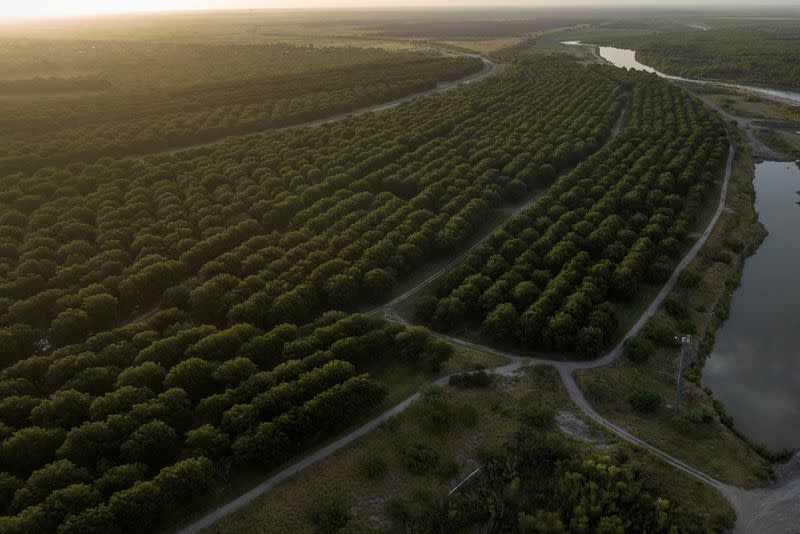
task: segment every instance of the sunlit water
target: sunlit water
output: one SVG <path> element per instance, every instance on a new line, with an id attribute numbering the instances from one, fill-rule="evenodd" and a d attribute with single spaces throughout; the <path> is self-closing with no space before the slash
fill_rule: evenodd
<path id="1" fill-rule="evenodd" d="M 672 80 L 704 84 L 712 83 L 716 85 L 742 90 L 753 93 L 774 96 L 796 103 L 800 104 L 800 93 L 796 92 L 790 91 L 739 84 L 704 80 L 691 79 L 664 74 L 636 60 L 634 50 L 624 49 L 612 47 L 600 46 L 598 48 L 601 57 L 615 66 L 655 73 L 662 77 Z M 585 45 L 579 41 L 566 41 L 561 44 L 570 45 Z"/>
<path id="2" fill-rule="evenodd" d="M 760 220 L 769 234 L 755 255 L 746 260 L 740 287 L 734 292 L 730 308 L 730 316 L 717 333 L 715 346 L 703 369 L 702 383 L 712 389 L 715 397 L 722 401 L 733 418 L 737 429 L 753 440 L 773 448 L 795 448 L 800 446 L 800 237 L 800 206 L 796 203 L 800 198 L 800 171 L 795 164 L 767 162 L 757 165 L 755 174 L 756 206 Z"/>

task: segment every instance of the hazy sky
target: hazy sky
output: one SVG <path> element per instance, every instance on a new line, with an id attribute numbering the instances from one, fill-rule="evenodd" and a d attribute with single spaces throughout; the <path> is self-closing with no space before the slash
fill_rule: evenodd
<path id="1" fill-rule="evenodd" d="M 600 1 L 584 0 L 378 0 L 0 0 L 0 19 L 14 17 L 45 17 L 49 16 L 156 11 L 226 9 L 292 8 L 378 7 L 389 8 L 416 7 L 477 6 L 487 7 L 510 6 L 519 7 L 614 6 L 648 6 L 697 7 L 704 5 L 735 7 L 757 6 L 765 4 L 788 6 L 798 6 L 797 0 L 769 0 L 765 2 L 750 0 L 607 0 Z"/>

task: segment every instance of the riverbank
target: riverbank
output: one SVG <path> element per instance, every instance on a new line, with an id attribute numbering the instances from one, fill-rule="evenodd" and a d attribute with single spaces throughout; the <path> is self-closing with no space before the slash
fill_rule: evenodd
<path id="1" fill-rule="evenodd" d="M 764 486 L 771 478 L 771 465 L 756 449 L 727 426 L 725 416 L 718 411 L 711 392 L 688 380 L 682 382 L 680 415 L 673 414 L 679 351 L 672 338 L 677 331 L 692 334 L 695 340 L 686 351 L 690 366 L 699 364 L 699 350 L 716 319 L 714 311 L 738 270 L 737 262 L 732 258 L 760 242 L 763 232 L 753 207 L 754 195 L 751 178 L 753 165 L 742 139 L 735 129 L 732 133 L 738 149 L 724 212 L 706 243 L 688 268 L 695 282 L 687 285 L 685 280 L 675 288 L 644 329 L 644 333 L 659 344 L 646 363 L 638 365 L 623 357 L 607 367 L 576 371 L 576 380 L 597 411 L 602 415 L 653 445 L 720 480 L 737 486 L 752 488 Z M 642 390 L 656 393 L 662 405 L 652 413 L 638 413 L 628 400 Z"/>
<path id="2" fill-rule="evenodd" d="M 796 238 L 796 229 L 800 223 L 800 208 L 796 203 L 800 198 L 796 192 L 800 186 L 800 171 L 796 165 L 777 162 L 766 162 L 756 165 L 754 184 L 756 195 L 755 209 L 765 229 L 763 242 L 743 252 L 739 260 L 739 280 L 730 284 L 730 295 L 721 301 L 716 310 L 720 325 L 715 342 L 708 345 L 709 354 L 702 371 L 701 384 L 712 389 L 736 422 L 736 427 L 742 434 L 774 451 L 796 448 L 800 441 L 800 430 L 795 423 L 800 419 L 800 407 L 797 393 L 800 389 L 800 362 L 797 358 L 797 347 L 800 342 L 800 323 L 795 312 L 800 290 L 796 283 L 796 274 L 800 264 L 800 243 Z"/>

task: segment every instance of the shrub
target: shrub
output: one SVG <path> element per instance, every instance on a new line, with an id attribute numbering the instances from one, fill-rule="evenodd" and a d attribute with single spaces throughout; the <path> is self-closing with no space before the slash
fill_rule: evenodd
<path id="1" fill-rule="evenodd" d="M 475 372 L 469 372 L 457 374 L 450 377 L 448 382 L 450 386 L 456 387 L 461 389 L 474 388 L 488 388 L 491 382 L 491 375 L 482 370 Z"/>
<path id="2" fill-rule="evenodd" d="M 525 425 L 538 430 L 547 430 L 553 428 L 555 423 L 555 414 L 553 409 L 549 406 L 543 403 L 531 403 L 523 406 L 520 412 L 520 419 Z"/>
<path id="3" fill-rule="evenodd" d="M 660 346 L 670 346 L 674 344 L 675 331 L 667 321 L 651 318 L 642 330 L 640 334 Z"/>
<path id="4" fill-rule="evenodd" d="M 430 324 L 436 311 L 438 300 L 432 296 L 424 296 L 417 299 L 414 306 L 414 321 L 421 324 Z"/>
<path id="5" fill-rule="evenodd" d="M 727 264 L 730 264 L 733 258 L 733 256 L 730 252 L 726 250 L 721 250 L 723 251 L 718 252 L 714 258 L 714 261 Z"/>
<path id="6" fill-rule="evenodd" d="M 626 358 L 635 363 L 643 363 L 647 361 L 656 348 L 653 342 L 639 334 L 624 341 L 623 352 Z"/>
<path id="7" fill-rule="evenodd" d="M 388 464 L 384 457 L 373 453 L 369 453 L 361 458 L 359 467 L 362 475 L 365 478 L 369 480 L 379 480 L 384 478 L 388 472 Z"/>
<path id="8" fill-rule="evenodd" d="M 437 386 L 429 386 L 422 392 L 421 397 L 414 405 L 412 412 L 422 428 L 429 432 L 440 433 L 448 431 L 451 427 L 453 422 L 453 409 L 450 402 L 444 397 L 443 390 Z"/>
<path id="9" fill-rule="evenodd" d="M 414 443 L 403 448 L 401 455 L 401 463 L 410 473 L 421 475 L 436 471 L 439 466 L 440 460 L 440 456 L 438 452 L 428 445 L 420 443 Z"/>
<path id="10" fill-rule="evenodd" d="M 320 533 L 331 534 L 337 532 L 349 522 L 352 518 L 349 508 L 343 496 L 336 494 L 331 495 L 324 495 L 311 504 L 307 512 L 308 520 L 316 527 L 316 531 Z"/>
<path id="11" fill-rule="evenodd" d="M 691 269 L 687 268 L 679 273 L 677 280 L 677 286 L 686 289 L 694 288 L 698 286 L 702 278 L 701 274 Z"/>
<path id="12" fill-rule="evenodd" d="M 641 414 L 651 414 L 658 410 L 662 402 L 658 393 L 647 389 L 640 389 L 629 396 L 629 402 L 635 411 Z"/>
<path id="13" fill-rule="evenodd" d="M 664 302 L 664 306 L 667 312 L 676 319 L 688 318 L 690 311 L 685 302 L 677 297 L 671 295 L 666 298 Z"/>

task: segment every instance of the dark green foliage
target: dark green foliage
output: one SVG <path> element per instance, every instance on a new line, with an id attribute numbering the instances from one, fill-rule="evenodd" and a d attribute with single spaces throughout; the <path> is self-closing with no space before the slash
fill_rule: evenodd
<path id="1" fill-rule="evenodd" d="M 525 425 L 536 430 L 547 430 L 552 429 L 555 425 L 555 412 L 551 407 L 543 403 L 526 403 L 521 408 L 519 416 L 521 422 Z"/>
<path id="2" fill-rule="evenodd" d="M 475 531 L 564 533 L 569 532 L 649 532 L 666 534 L 670 532 L 702 532 L 700 524 L 684 510 L 659 495 L 660 491 L 655 482 L 645 479 L 634 465 L 622 459 L 605 456 L 589 457 L 577 449 L 558 433 L 545 433 L 524 429 L 514 436 L 502 451 L 492 454 L 479 474 L 449 497 L 418 487 L 391 500 L 385 508 L 396 529 L 407 532 L 471 532 Z"/>
<path id="3" fill-rule="evenodd" d="M 623 353 L 626 358 L 635 363 L 645 363 L 655 350 L 655 344 L 640 333 L 625 340 L 623 347 Z"/>
<path id="4" fill-rule="evenodd" d="M 310 522 L 314 525 L 316 532 L 323 534 L 332 534 L 340 531 L 352 518 L 348 505 L 343 496 L 336 494 L 322 497 L 312 504 L 307 511 L 307 515 Z"/>
<path id="5" fill-rule="evenodd" d="M 639 389 L 629 397 L 628 401 L 634 409 L 636 411 L 641 414 L 651 414 L 658 410 L 662 402 L 661 398 L 658 393 L 651 390 L 643 389 Z"/>
<path id="6" fill-rule="evenodd" d="M 421 443 L 413 443 L 404 447 L 400 454 L 401 463 L 411 474 L 424 474 L 436 471 L 440 464 L 441 459 L 437 451 L 428 445 Z"/>
<path id="7" fill-rule="evenodd" d="M 689 268 L 686 268 L 679 273 L 677 280 L 677 285 L 682 288 L 687 289 L 696 288 L 702 278 L 701 274 Z"/>
<path id="8" fill-rule="evenodd" d="M 457 374 L 450 377 L 448 383 L 452 386 L 463 389 L 470 388 L 487 388 L 491 383 L 491 376 L 483 370 L 475 372 L 470 372 Z"/>
<path id="9" fill-rule="evenodd" d="M 689 317 L 690 311 L 684 300 L 679 297 L 674 295 L 669 295 L 664 301 L 663 305 L 667 312 L 673 317 L 677 319 L 685 319 Z"/>
<path id="10" fill-rule="evenodd" d="M 207 424 L 189 431 L 186 438 L 185 444 L 187 448 L 193 455 L 204 456 L 214 459 L 219 458 L 227 454 L 230 446 L 230 441 L 228 436 L 220 430 L 209 424 Z"/>
<path id="11" fill-rule="evenodd" d="M 717 119 L 683 91 L 661 80 L 612 69 L 593 68 L 633 89 L 633 108 L 630 124 L 613 140 L 602 147 L 596 144 L 573 170 L 558 177 L 550 189 L 521 214 L 474 251 L 439 281 L 438 301 L 431 321 L 439 329 L 456 329 L 467 323 L 481 323 L 487 335 L 528 347 L 573 352 L 593 358 L 610 345 L 617 334 L 614 305 L 609 301 L 633 299 L 644 283 L 663 284 L 670 276 L 690 223 L 696 218 L 714 180 L 714 172 L 721 168 L 727 142 Z M 427 300 L 423 305 L 427 316 L 434 305 Z M 602 140 L 607 131 L 598 131 L 594 141 Z"/>
<path id="12" fill-rule="evenodd" d="M 370 453 L 363 457 L 359 463 L 360 470 L 362 475 L 369 480 L 379 480 L 384 478 L 388 472 L 388 465 L 384 457 L 379 455 Z"/>
<path id="13" fill-rule="evenodd" d="M 155 421 L 144 424 L 134 431 L 128 439 L 121 444 L 120 449 L 121 457 L 130 463 L 141 462 L 152 467 L 164 465 L 174 458 L 179 444 L 177 434 L 173 428 L 160 421 Z"/>
<path id="14" fill-rule="evenodd" d="M 433 52 L 388 52 L 379 48 L 329 47 L 312 48 L 282 44 L 259 45 L 165 44 L 150 42 L 104 42 L 94 45 L 90 55 L 79 47 L 55 41 L 42 41 L 8 48 L 0 56 L 1 69 L 10 76 L 19 71 L 15 85 L 0 81 L 0 94 L 26 89 L 23 94 L 3 99 L 2 111 L 4 132 L 0 154 L 0 171 L 31 170 L 43 166 L 154 151 L 307 121 L 385 101 L 433 87 L 437 81 L 456 79 L 481 68 L 481 62 L 472 58 L 443 56 Z M 40 73 L 44 65 L 57 65 L 66 71 L 93 72 L 94 76 L 71 78 L 56 77 L 28 79 L 31 68 Z M 86 246 L 63 251 L 63 255 L 78 259 L 87 255 Z M 158 239 L 154 236 L 139 245 L 157 250 Z M 38 91 L 59 91 L 46 99 L 30 97 Z M 74 231 L 69 237 L 83 239 L 85 235 Z M 213 190 L 213 179 L 202 183 Z"/>
<path id="15" fill-rule="evenodd" d="M 675 346 L 675 336 L 679 333 L 668 321 L 655 318 L 651 318 L 641 330 L 640 335 L 645 337 L 654 343 L 660 346 Z"/>
<path id="16" fill-rule="evenodd" d="M 430 386 L 421 392 L 420 399 L 414 404 L 413 409 L 416 417 L 421 427 L 428 432 L 435 433 L 443 433 L 448 431 L 452 426 L 454 422 L 454 410 L 441 387 L 435 386 Z"/>

